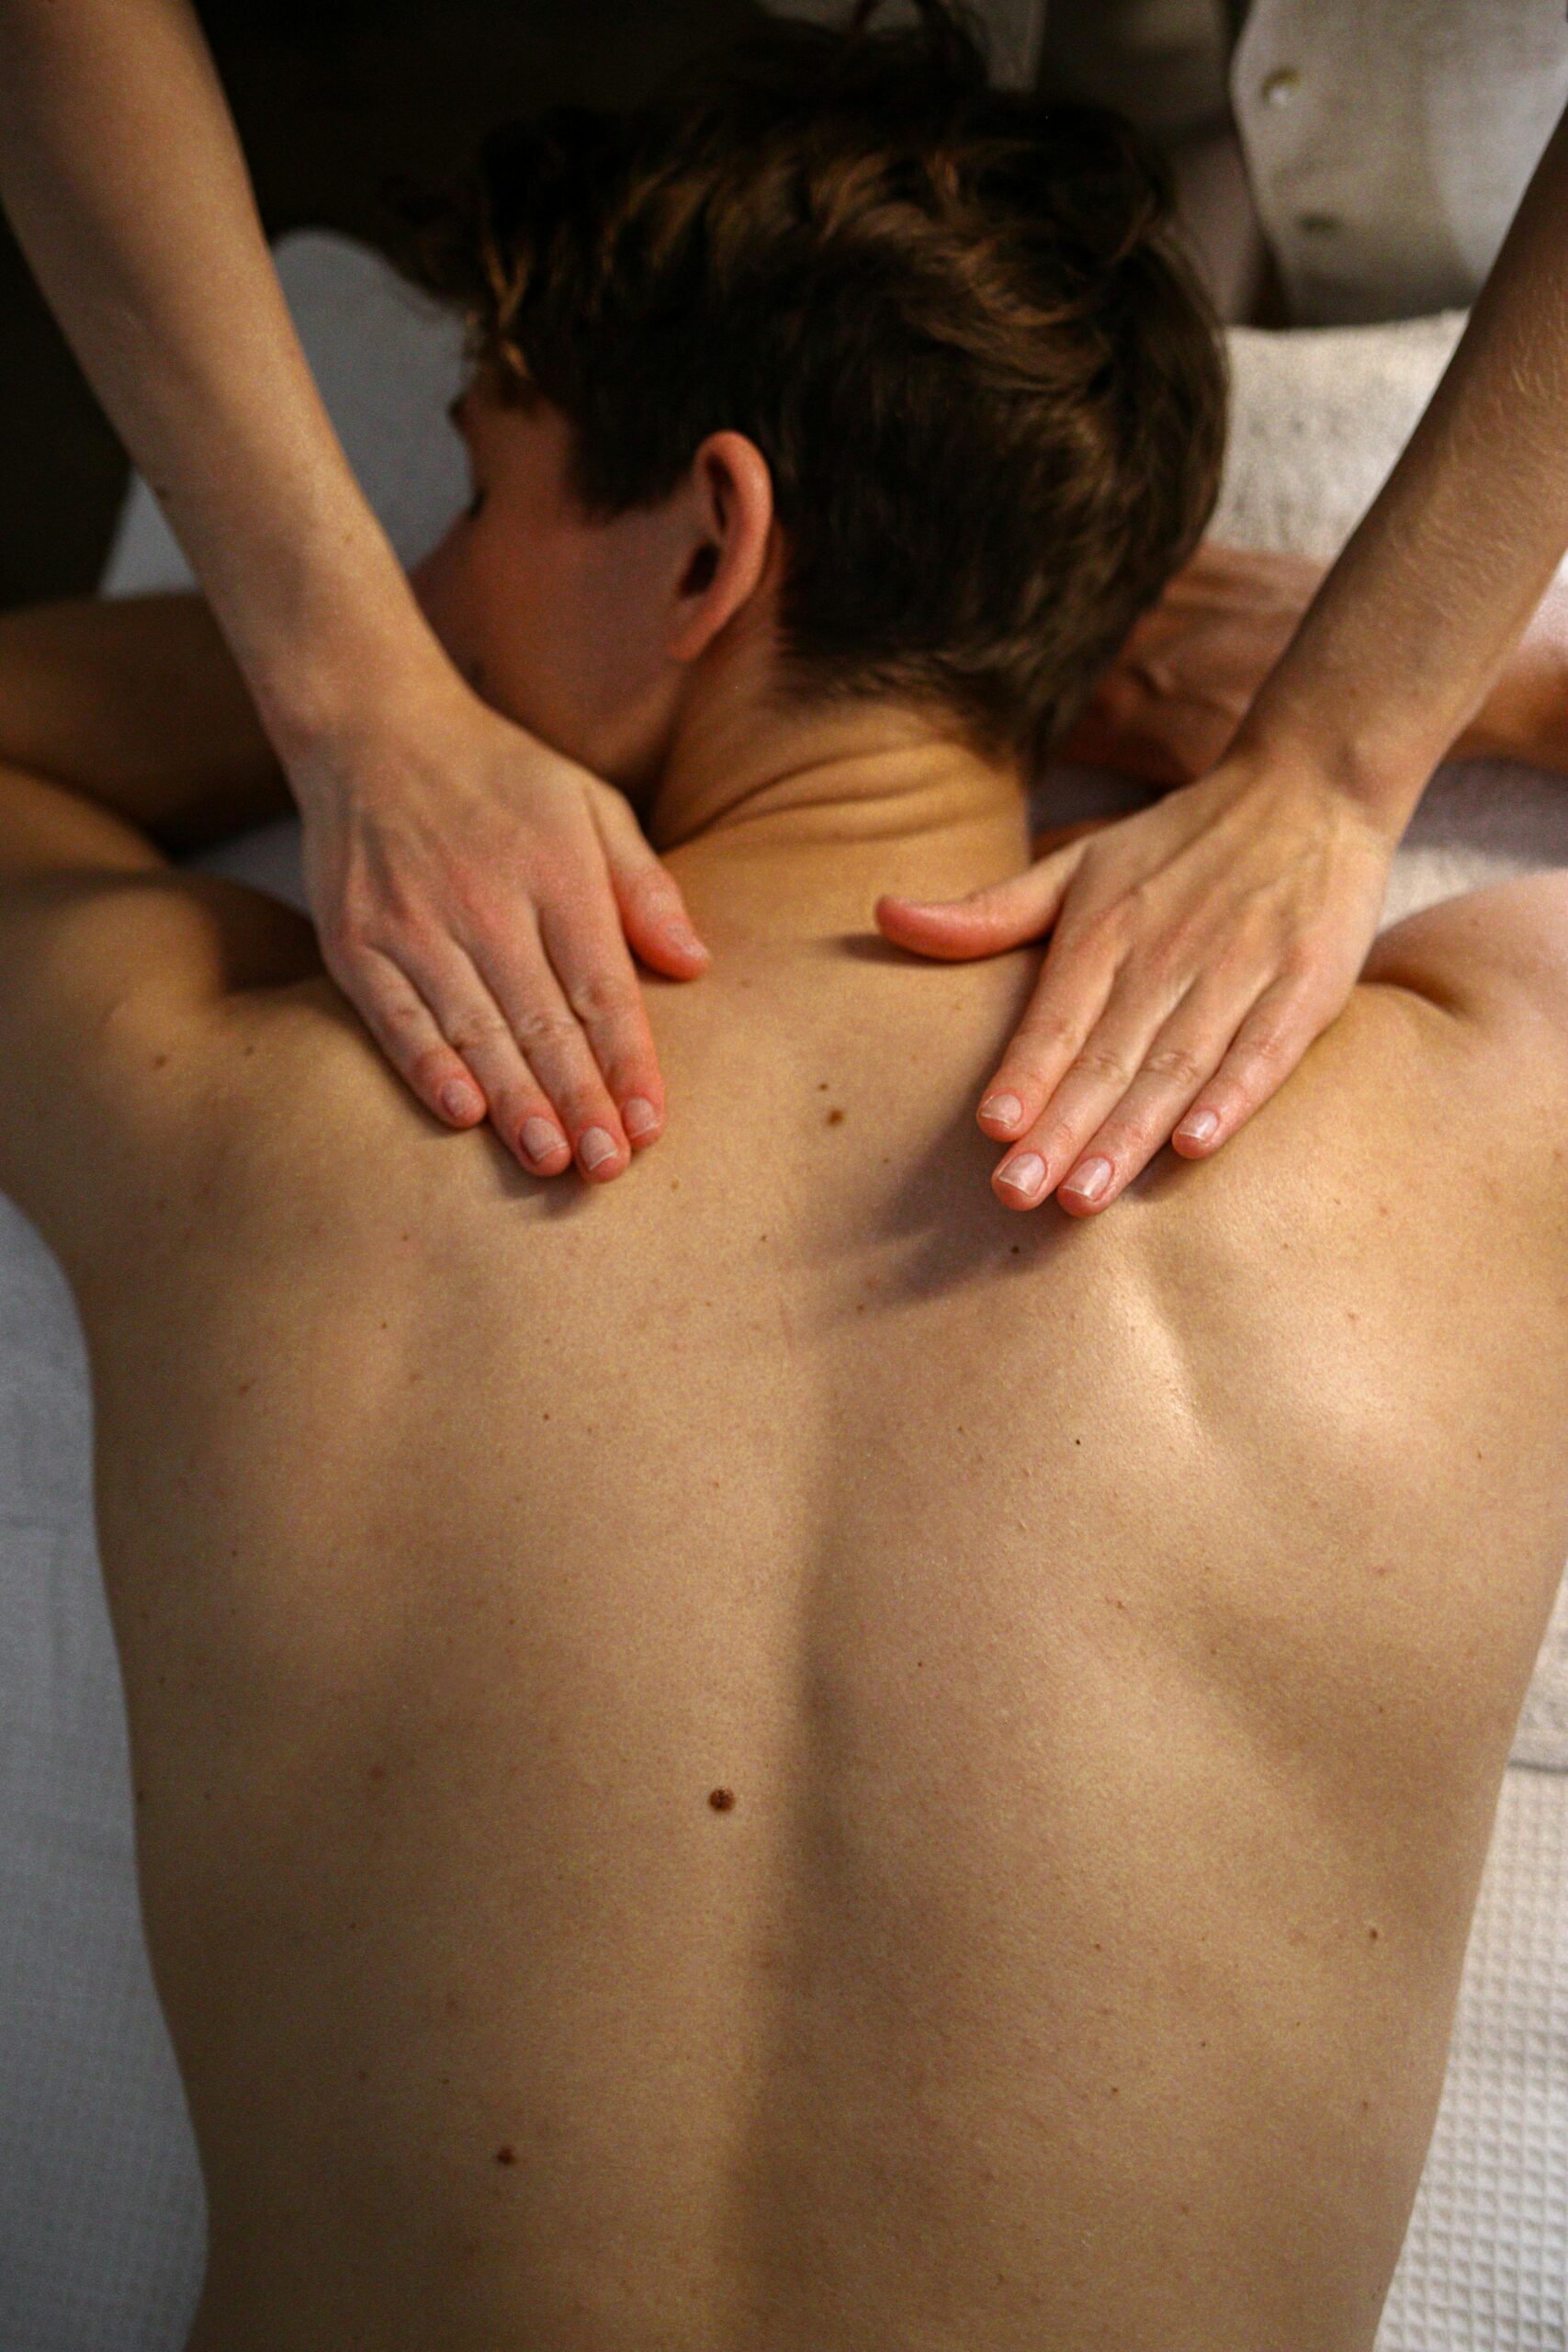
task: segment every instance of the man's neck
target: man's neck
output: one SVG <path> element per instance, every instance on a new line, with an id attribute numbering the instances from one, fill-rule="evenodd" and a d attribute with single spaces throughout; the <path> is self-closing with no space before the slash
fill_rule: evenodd
<path id="1" fill-rule="evenodd" d="M 678 850 L 682 880 L 713 878 L 715 911 L 756 933 L 804 938 L 847 928 L 867 929 L 875 898 L 885 892 L 921 899 L 956 895 L 1016 873 L 1028 857 L 1027 804 L 1013 764 L 987 760 L 933 718 L 904 707 L 867 701 L 788 711 L 739 696 L 706 696 L 682 718 L 646 821 L 649 838 L 661 854 Z"/>

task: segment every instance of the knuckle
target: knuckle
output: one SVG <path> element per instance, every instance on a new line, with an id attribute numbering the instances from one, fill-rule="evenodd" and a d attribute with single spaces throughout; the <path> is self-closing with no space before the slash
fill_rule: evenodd
<path id="1" fill-rule="evenodd" d="M 390 1034 L 399 1038 L 427 1035 L 430 1017 L 424 1006 L 414 997 L 398 991 L 384 996 L 378 992 L 374 992 L 376 1016 Z M 439 1050 L 433 1046 L 431 1051 Z"/>
<path id="2" fill-rule="evenodd" d="M 1131 1082 L 1132 1073 L 1125 1057 L 1112 1048 L 1097 1045 L 1092 1040 L 1081 1047 L 1074 1057 L 1072 1068 L 1074 1074 L 1092 1079 L 1123 1090 Z"/>
<path id="3" fill-rule="evenodd" d="M 353 920 L 339 916 L 326 920 L 319 928 L 319 940 L 323 958 L 331 971 L 356 968 L 371 950 L 373 944 L 363 926 Z"/>
<path id="4" fill-rule="evenodd" d="M 1154 1148 L 1154 1125 L 1151 1120 L 1131 1117 L 1110 1123 L 1093 1138 L 1093 1149 L 1111 1160 L 1119 1177 L 1129 1178 L 1145 1162 Z"/>
<path id="5" fill-rule="evenodd" d="M 1290 1065 L 1293 1050 L 1291 1040 L 1280 1029 L 1272 1027 L 1257 1032 L 1247 1039 L 1242 1058 L 1244 1066 L 1264 1073 L 1282 1073 Z"/>
<path id="6" fill-rule="evenodd" d="M 512 1027 L 517 1040 L 526 1053 L 559 1051 L 574 1044 L 581 1034 L 578 1023 L 565 1013 L 552 1010 L 524 1008 L 518 1012 Z"/>
<path id="7" fill-rule="evenodd" d="M 433 1099 L 441 1086 L 450 1079 L 466 1075 L 450 1051 L 439 1046 L 409 1048 L 405 1046 L 400 1055 L 394 1055 L 410 1083 L 422 1094 Z"/>
<path id="8" fill-rule="evenodd" d="M 1079 1046 L 1081 1031 L 1077 1023 L 1063 1009 L 1049 1003 L 1030 1011 L 1017 1033 L 1016 1048 L 1021 1057 L 1034 1055 L 1043 1061 L 1054 1062 L 1070 1057 Z"/>
<path id="9" fill-rule="evenodd" d="M 1155 1047 L 1145 1059 L 1144 1069 L 1151 1077 L 1193 1091 L 1201 1081 L 1204 1065 L 1192 1049 L 1178 1045 Z"/>
<path id="10" fill-rule="evenodd" d="M 680 911 L 680 894 L 674 880 L 657 864 L 643 867 L 626 876 L 623 886 L 629 896 L 648 913 L 658 914 Z"/>
<path id="11" fill-rule="evenodd" d="M 1081 1125 L 1064 1121 L 1051 1121 L 1028 1140 L 1033 1148 L 1040 1152 L 1049 1167 L 1066 1173 L 1082 1155 L 1087 1137 Z"/>
<path id="12" fill-rule="evenodd" d="M 1075 918 L 1069 917 L 1058 922 L 1056 936 L 1061 946 L 1079 960 L 1119 961 L 1129 933 L 1135 927 L 1135 901 L 1126 898 L 1114 899 Z"/>
<path id="13" fill-rule="evenodd" d="M 499 1015 L 474 1009 L 465 1013 L 452 1023 L 447 1032 L 448 1043 L 462 1057 L 475 1051 L 482 1052 L 501 1046 L 509 1041 L 510 1033 L 505 1023 Z"/>
<path id="14" fill-rule="evenodd" d="M 634 1012 L 641 1001 L 635 982 L 626 977 L 615 974 L 596 974 L 573 983 L 568 991 L 568 1001 L 574 1014 L 584 1025 L 623 1020 Z"/>

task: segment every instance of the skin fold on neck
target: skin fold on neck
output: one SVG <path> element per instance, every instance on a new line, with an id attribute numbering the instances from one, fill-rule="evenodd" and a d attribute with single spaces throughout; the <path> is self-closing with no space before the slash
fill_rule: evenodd
<path id="1" fill-rule="evenodd" d="M 790 702 L 770 691 L 754 645 L 732 644 L 702 679 L 694 679 L 643 807 L 644 830 L 661 854 L 677 854 L 682 877 L 723 880 L 713 898 L 717 921 L 754 935 L 810 938 L 832 929 L 870 926 L 872 907 L 881 892 L 940 899 L 987 886 L 1018 872 L 1028 858 L 1028 804 L 1017 762 L 982 755 L 945 716 L 887 701 Z"/>

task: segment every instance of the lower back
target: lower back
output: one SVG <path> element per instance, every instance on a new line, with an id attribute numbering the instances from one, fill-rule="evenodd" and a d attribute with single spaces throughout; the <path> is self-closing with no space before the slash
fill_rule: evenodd
<path id="1" fill-rule="evenodd" d="M 484 1137 L 439 1137 L 354 1040 L 317 1040 L 342 1148 L 303 1168 L 299 1091 L 262 1106 L 205 1276 L 199 1250 L 131 1349 L 104 1345 L 105 1553 L 132 1708 L 149 1935 L 209 2173 L 214 2256 L 197 2346 L 539 2347 L 555 2352 L 1021 2352 L 1136 2344 L 1142 2352 L 1360 2352 L 1371 2344 L 1430 2132 L 1468 1921 L 1504 1759 L 1562 1556 L 1562 1335 L 1531 1279 L 1527 1234 L 1465 1215 L 1427 1106 L 1450 1081 L 1438 1013 L 1393 990 L 1365 990 L 1285 1095 L 1210 1166 L 1161 1164 L 1102 1220 L 1010 1215 L 989 1195 L 971 1086 L 1017 1017 L 1031 967 L 840 967 L 761 955 L 659 1006 L 671 1131 L 616 1187 L 587 1196 L 527 1184 Z M 1501 1381 L 1532 1324 L 1538 1373 Z"/>

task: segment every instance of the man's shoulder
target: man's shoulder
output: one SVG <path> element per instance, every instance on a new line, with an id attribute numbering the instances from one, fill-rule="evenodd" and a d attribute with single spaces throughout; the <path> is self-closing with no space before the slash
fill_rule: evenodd
<path id="1" fill-rule="evenodd" d="M 1476 1032 L 1540 1058 L 1547 1071 L 1558 1069 L 1568 1085 L 1568 870 L 1552 870 L 1517 877 L 1435 904 L 1388 929 L 1375 943 L 1362 975 L 1364 981 L 1404 988 L 1447 1012 Z"/>
<path id="2" fill-rule="evenodd" d="M 1364 982 L 1401 991 L 1432 1010 L 1427 1041 L 1445 1136 L 1494 1205 L 1506 1197 L 1532 1231 L 1544 1215 L 1553 1237 L 1562 1233 L 1568 1152 L 1568 870 L 1522 876 L 1438 903 L 1392 927 L 1376 942 L 1362 976 Z"/>

